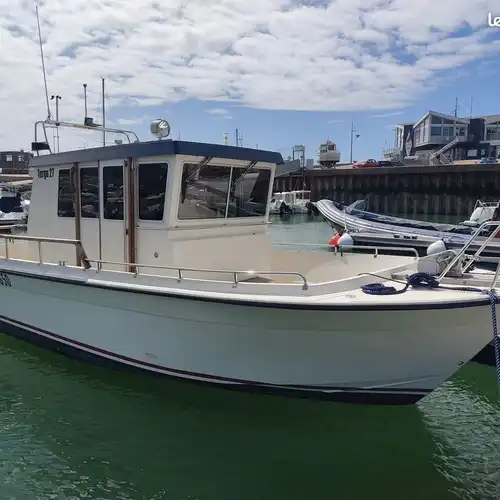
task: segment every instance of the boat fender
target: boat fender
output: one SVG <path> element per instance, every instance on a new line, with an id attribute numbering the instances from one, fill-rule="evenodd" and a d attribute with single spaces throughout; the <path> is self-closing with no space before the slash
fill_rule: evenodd
<path id="1" fill-rule="evenodd" d="M 338 246 L 339 239 L 341 238 L 341 235 L 337 233 L 331 237 L 328 243 L 328 244 L 330 247 L 334 247 Z"/>
<path id="2" fill-rule="evenodd" d="M 338 242 L 338 246 L 342 246 L 347 247 L 354 246 L 354 241 L 352 237 L 346 232 L 339 238 Z"/>
<path id="3" fill-rule="evenodd" d="M 435 255 L 439 253 L 445 252 L 447 249 L 445 242 L 441 239 L 432 243 L 427 247 L 427 251 L 426 252 L 428 256 Z"/>

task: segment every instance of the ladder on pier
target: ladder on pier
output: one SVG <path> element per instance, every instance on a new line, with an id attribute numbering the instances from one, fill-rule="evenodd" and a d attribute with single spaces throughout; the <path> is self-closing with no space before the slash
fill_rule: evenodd
<path id="1" fill-rule="evenodd" d="M 436 151 L 429 156 L 429 160 L 431 165 L 447 164 L 451 163 L 450 159 L 443 157 L 443 153 L 444 154 L 461 141 L 458 137 L 453 140 L 444 146 L 440 149 Z"/>

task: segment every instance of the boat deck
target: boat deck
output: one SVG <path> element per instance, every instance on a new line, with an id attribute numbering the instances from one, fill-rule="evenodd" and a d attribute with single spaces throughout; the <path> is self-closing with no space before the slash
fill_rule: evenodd
<path id="1" fill-rule="evenodd" d="M 315 309 L 373 307 L 414 308 L 436 304 L 487 305 L 489 298 L 485 293 L 471 292 L 440 287 L 436 289 L 418 288 L 409 288 L 406 293 L 387 296 L 365 294 L 360 287 L 372 283 L 380 283 L 402 289 L 405 285 L 407 276 L 416 272 L 417 260 L 413 257 L 343 253 L 285 251 L 273 250 L 273 262 L 276 266 L 264 271 L 199 269 L 145 265 L 137 265 L 135 272 L 105 269 L 107 263 L 89 258 L 87 262 L 90 268 L 71 266 L 63 262 L 51 262 L 44 259 L 28 259 L 28 244 L 44 239 L 22 236 L 14 236 L 0 247 L 0 270 L 8 274 L 33 277 L 38 276 L 42 279 L 116 290 L 191 298 L 202 300 L 223 301 L 246 304 L 256 303 L 275 306 L 306 307 Z M 443 284 L 459 287 L 467 286 L 490 287 L 495 274 L 491 271 L 477 270 L 460 279 L 448 278 Z"/>

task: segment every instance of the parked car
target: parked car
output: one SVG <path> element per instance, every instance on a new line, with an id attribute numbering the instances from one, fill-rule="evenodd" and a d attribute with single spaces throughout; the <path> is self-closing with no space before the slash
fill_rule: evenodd
<path id="1" fill-rule="evenodd" d="M 482 157 L 477 163 L 482 164 L 493 164 L 497 163 L 495 158 L 486 157 Z"/>
<path id="2" fill-rule="evenodd" d="M 377 167 L 378 163 L 376 160 L 372 159 L 368 159 L 366 160 L 361 160 L 353 163 L 352 168 L 375 167 Z"/>

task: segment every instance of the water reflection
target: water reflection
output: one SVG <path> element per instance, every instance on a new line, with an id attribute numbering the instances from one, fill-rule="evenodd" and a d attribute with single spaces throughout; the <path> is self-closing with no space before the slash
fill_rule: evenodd
<path id="1" fill-rule="evenodd" d="M 88 495 L 94 499 L 171 499 L 200 498 L 209 500 L 240 499 L 302 500 L 306 498 L 366 498 L 374 491 L 391 491 L 391 498 L 422 499 L 421 477 L 425 477 L 425 491 L 441 499 L 450 498 L 445 481 L 432 467 L 430 459 L 435 451 L 417 407 L 370 407 L 292 400 L 266 396 L 241 394 L 160 379 L 113 372 L 88 366 L 1 336 L 0 351 L 2 357 L 0 431 L 4 460 L 0 472 L 0 497 L 5 498 L 4 492 L 15 491 L 18 498 L 29 493 L 44 498 L 59 492 L 68 496 Z"/>

